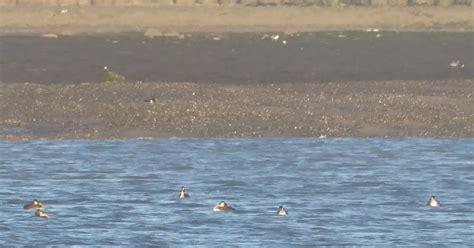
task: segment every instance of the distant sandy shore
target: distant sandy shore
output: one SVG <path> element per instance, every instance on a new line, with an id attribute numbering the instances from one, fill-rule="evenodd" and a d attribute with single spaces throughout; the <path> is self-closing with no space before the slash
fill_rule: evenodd
<path id="1" fill-rule="evenodd" d="M 445 34 L 430 36 L 426 39 L 412 39 L 410 35 L 377 34 L 373 32 L 364 34 L 337 33 L 328 40 L 325 35 L 290 37 L 297 32 L 333 30 L 358 30 L 373 29 L 399 31 L 407 30 L 473 32 L 472 7 L 319 8 L 279 7 L 264 8 L 244 7 L 185 7 L 135 8 L 75 7 L 48 8 L 28 7 L 1 7 L 0 12 L 0 33 L 3 37 L 4 69 L 8 70 L 0 81 L 0 140 L 63 139 L 104 139 L 150 137 L 196 137 L 219 138 L 268 137 L 441 137 L 474 138 L 474 82 L 472 78 L 472 58 L 466 45 L 469 37 Z M 210 41 L 197 35 L 176 38 L 193 32 L 216 33 L 243 32 L 277 32 L 291 40 L 274 42 L 258 38 L 247 45 L 222 34 L 210 34 Z M 132 82 L 80 83 L 82 78 L 95 77 L 105 64 L 129 76 Z M 147 38 L 118 38 L 105 33 L 121 33 L 129 31 L 142 32 Z M 154 75 L 157 65 L 170 66 L 175 73 L 168 73 L 164 66 L 158 75 L 162 80 L 143 80 L 139 78 Z M 97 34 L 97 40 L 84 48 L 84 38 L 76 34 Z M 232 76 L 233 70 L 253 72 L 242 80 Z M 463 62 L 462 68 L 449 68 L 450 61 L 457 59 Z M 18 34 L 41 35 L 57 39 L 30 37 L 20 40 Z M 220 79 L 203 83 L 197 80 L 207 75 Z M 345 71 L 341 81 L 333 82 L 331 77 Z M 49 82 L 42 84 L 29 83 L 32 75 L 34 80 Z M 276 56 L 271 63 L 264 60 L 269 54 Z M 157 36 L 171 36 L 175 38 L 149 39 Z M 179 80 L 190 75 L 196 80 Z M 218 68 L 229 63 L 237 67 Z M 132 74 L 140 69 L 150 73 Z M 447 46 L 437 46 L 447 39 Z M 402 41 L 409 45 L 397 48 Z M 215 51 L 203 55 L 199 51 Z M 293 83 L 299 74 L 300 83 Z M 357 42 L 362 36 L 367 42 Z M 78 75 L 76 81 L 69 75 Z M 153 103 L 145 102 L 155 98 Z"/>
<path id="2" fill-rule="evenodd" d="M 83 33 L 103 33 L 132 31 L 147 32 L 260 32 L 274 31 L 289 32 L 337 30 L 363 30 L 371 28 L 377 28 L 385 30 L 450 31 L 472 31 L 474 20 L 472 13 L 473 9 L 469 6 L 445 7 L 336 7 L 330 8 L 308 7 L 186 7 L 167 6 L 167 7 L 19 7 L 0 7 L 0 34 L 39 33 L 54 33 L 68 35 Z"/>

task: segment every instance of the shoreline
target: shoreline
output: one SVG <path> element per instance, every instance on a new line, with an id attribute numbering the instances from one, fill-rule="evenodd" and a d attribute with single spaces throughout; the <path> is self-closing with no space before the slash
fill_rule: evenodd
<path id="1" fill-rule="evenodd" d="M 437 7 L 433 6 L 387 7 L 333 7 L 329 8 L 315 7 L 247 7 L 238 6 L 228 7 L 221 6 L 217 7 L 201 6 L 197 7 L 175 6 L 153 7 L 82 7 L 74 6 L 52 7 L 0 7 L 0 35 L 54 33 L 60 35 L 102 34 L 110 33 L 137 32 L 148 33 L 185 32 L 285 32 L 304 32 L 379 29 L 385 31 L 438 31 L 472 32 L 474 25 L 474 21 L 472 17 L 472 7 L 468 6 Z"/>
<path id="2" fill-rule="evenodd" d="M 474 106 L 474 80 L 461 80 L 364 82 L 297 84 L 234 85 L 183 83 L 113 83 L 51 84 L 47 85 L 22 83 L 0 84 L 0 112 L 4 113 L 0 120 L 0 140 L 18 141 L 44 139 L 90 139 L 94 140 L 140 138 L 273 138 L 286 137 L 290 138 L 347 137 L 389 137 L 474 138 L 474 110 L 468 106 Z M 154 103 L 145 102 L 151 97 L 155 99 Z"/>
<path id="3" fill-rule="evenodd" d="M 94 140 L 140 138 L 238 138 L 385 137 L 474 138 L 474 99 L 474 83 L 468 33 L 473 31 L 472 7 L 330 7 L 195 7 L 31 7 L 0 7 L 0 33 L 6 63 L 0 85 L 0 140 L 16 141 L 46 139 L 90 139 Z M 97 82 L 97 76 L 105 66 L 126 76 L 128 82 Z M 465 34 L 413 36 L 401 33 L 392 34 L 384 31 L 401 31 L 432 32 L 460 32 Z M 378 31 L 357 33 L 309 34 L 321 31 L 365 31 L 369 29 Z M 466 64 L 460 68 L 450 68 L 449 63 L 456 59 Z M 43 36 L 17 40 L 16 35 Z M 234 33 L 249 33 L 235 38 L 228 33 Z M 83 36 L 102 36 L 96 40 Z M 273 41 L 272 35 L 281 37 Z M 154 98 L 154 103 L 144 102 Z"/>

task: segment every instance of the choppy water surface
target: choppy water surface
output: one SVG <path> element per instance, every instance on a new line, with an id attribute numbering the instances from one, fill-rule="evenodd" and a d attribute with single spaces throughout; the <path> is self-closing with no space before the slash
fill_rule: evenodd
<path id="1" fill-rule="evenodd" d="M 170 246 L 197 245 L 258 245 L 275 246 L 314 245 L 396 245 L 401 246 L 424 245 L 472 245 L 474 234 L 474 141 L 470 139 L 326 139 L 269 139 L 243 140 L 165 139 L 161 140 L 88 141 L 36 141 L 20 143 L 0 142 L 0 246 L 23 245 L 108 245 L 140 246 L 145 245 Z M 23 210 L 22 206 L 33 198 L 37 198 L 46 204 L 50 220 L 31 218 L 34 212 Z M 233 213 L 214 213 L 211 208 L 222 198 L 239 211 Z M 425 205 L 431 194 L 436 195 L 443 206 L 438 209 L 430 209 Z M 181 185 L 188 187 L 191 198 L 182 202 L 176 199 Z M 278 205 L 284 205 L 290 214 L 285 217 L 275 216 Z"/>

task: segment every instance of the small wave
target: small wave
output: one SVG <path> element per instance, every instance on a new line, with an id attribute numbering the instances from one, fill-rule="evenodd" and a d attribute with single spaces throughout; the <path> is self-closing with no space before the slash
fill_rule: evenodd
<path id="1" fill-rule="evenodd" d="M 468 220 L 462 219 L 464 220 L 452 220 L 447 223 L 456 224 L 474 224 L 474 220 Z"/>
<path id="2" fill-rule="evenodd" d="M 164 171 L 179 171 L 192 170 L 193 168 L 192 166 L 188 165 L 168 165 L 170 166 L 159 167 L 159 170 Z"/>
<path id="3" fill-rule="evenodd" d="M 126 176 L 122 177 L 122 179 L 127 180 L 156 180 L 160 178 L 158 175 L 153 174 L 149 174 L 149 175 L 138 176 L 134 176 L 130 175 L 131 176 Z"/>
<path id="4" fill-rule="evenodd" d="M 379 187 L 384 185 L 385 184 L 384 182 L 376 181 L 368 181 L 364 182 L 347 182 L 341 183 L 344 185 L 348 187 Z"/>
<path id="5" fill-rule="evenodd" d="M 222 186 L 226 187 L 239 186 L 245 186 L 248 184 L 243 181 L 237 180 L 216 180 L 214 181 L 210 181 L 209 184 L 213 184 Z"/>

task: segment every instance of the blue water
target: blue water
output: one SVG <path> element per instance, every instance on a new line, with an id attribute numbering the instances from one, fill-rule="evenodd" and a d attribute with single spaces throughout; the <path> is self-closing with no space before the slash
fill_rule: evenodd
<path id="1" fill-rule="evenodd" d="M 474 139 L 259 139 L 251 140 L 163 139 L 159 140 L 84 141 L 60 141 L 0 142 L 0 246 L 51 245 L 183 246 L 187 245 L 224 246 L 270 246 L 326 245 L 403 246 L 471 246 L 474 242 Z M 25 210 L 21 207 L 36 197 L 45 204 L 50 220 L 32 218 L 33 212 Z M 219 200 L 225 200 L 238 210 L 234 213 L 213 213 L 212 208 Z M 442 208 L 430 209 L 425 205 L 432 194 L 440 200 Z M 184 201 L 177 200 L 179 188 L 183 185 L 188 188 L 191 198 Z M 284 217 L 275 216 L 279 205 L 285 206 L 290 214 Z"/>

